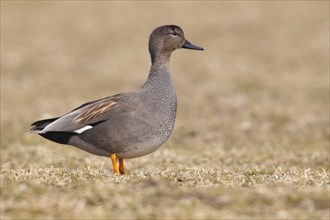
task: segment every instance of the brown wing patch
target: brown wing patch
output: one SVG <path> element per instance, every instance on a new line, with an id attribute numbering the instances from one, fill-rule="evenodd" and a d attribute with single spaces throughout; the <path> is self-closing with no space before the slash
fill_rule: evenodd
<path id="1" fill-rule="evenodd" d="M 73 119 L 73 122 L 77 124 L 82 123 L 86 123 L 91 120 L 97 117 L 98 117 L 109 110 L 114 108 L 118 105 L 116 101 L 113 100 L 115 99 L 108 99 L 110 100 L 105 100 L 101 102 L 93 104 L 89 106 L 82 112 Z"/>

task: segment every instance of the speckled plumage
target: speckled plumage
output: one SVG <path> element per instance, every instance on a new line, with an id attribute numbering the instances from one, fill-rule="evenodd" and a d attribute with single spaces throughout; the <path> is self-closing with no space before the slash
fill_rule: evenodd
<path id="1" fill-rule="evenodd" d="M 108 156 L 115 153 L 119 159 L 133 158 L 142 156 L 150 153 L 154 151 L 164 144 L 169 137 L 174 127 L 177 105 L 176 92 L 170 75 L 169 64 L 171 54 L 175 49 L 182 48 L 201 50 L 203 49 L 193 45 L 186 41 L 182 29 L 174 25 L 166 25 L 156 28 L 151 34 L 149 40 L 149 51 L 151 56 L 152 64 L 148 78 L 142 87 L 137 92 L 123 93 L 87 103 L 60 117 L 38 121 L 32 124 L 31 133 L 36 133 L 48 139 L 58 143 L 72 145 L 93 154 L 104 156 Z"/>

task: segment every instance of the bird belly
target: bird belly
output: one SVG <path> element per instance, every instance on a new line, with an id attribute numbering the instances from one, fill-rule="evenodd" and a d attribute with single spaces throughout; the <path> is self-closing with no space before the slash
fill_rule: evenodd
<path id="1" fill-rule="evenodd" d="M 152 140 L 152 141 L 141 143 L 135 144 L 132 146 L 124 148 L 125 150 L 121 152 L 117 152 L 117 157 L 121 159 L 129 159 L 143 156 L 151 153 L 161 147 L 166 140 Z"/>
<path id="2" fill-rule="evenodd" d="M 166 121 L 162 120 L 157 123 L 147 123 L 139 117 L 125 117 L 125 119 L 111 120 L 101 124 L 80 134 L 77 139 L 80 139 L 74 145 L 83 150 L 87 149 L 84 143 L 89 143 L 88 152 L 92 153 L 91 148 L 100 156 L 100 152 L 107 152 L 107 154 L 102 156 L 108 156 L 113 153 L 117 154 L 118 158 L 123 159 L 134 158 L 146 155 L 156 150 L 167 141 L 174 127 L 174 123 L 168 123 L 173 120 Z"/>

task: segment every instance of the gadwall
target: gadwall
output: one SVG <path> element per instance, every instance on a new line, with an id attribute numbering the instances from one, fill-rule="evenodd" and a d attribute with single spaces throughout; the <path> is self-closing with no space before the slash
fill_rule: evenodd
<path id="1" fill-rule="evenodd" d="M 93 154 L 101 156 L 111 157 L 114 172 L 117 174 L 124 174 L 124 166 L 123 159 L 136 158 L 153 152 L 166 142 L 172 132 L 176 118 L 177 102 L 175 89 L 170 75 L 169 64 L 171 53 L 178 48 L 183 48 L 197 50 L 203 50 L 203 48 L 194 45 L 185 39 L 184 34 L 181 28 L 175 25 L 165 25 L 156 28 L 151 34 L 149 40 L 149 51 L 152 63 L 149 75 L 146 81 L 140 89 L 136 92 L 132 92 L 122 93 L 86 103 L 64 115 L 59 117 L 37 121 L 32 124 L 28 132 L 38 134 L 47 139 L 57 143 L 71 145 Z"/>

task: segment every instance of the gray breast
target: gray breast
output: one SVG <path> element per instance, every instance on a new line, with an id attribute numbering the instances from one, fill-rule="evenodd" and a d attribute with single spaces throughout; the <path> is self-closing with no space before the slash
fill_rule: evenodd
<path id="1" fill-rule="evenodd" d="M 161 71 L 159 72 L 151 72 L 146 82 L 139 91 L 134 99 L 127 100 L 127 102 L 133 102 L 128 105 L 135 105 L 135 110 L 122 114 L 110 119 L 105 122 L 98 125 L 93 129 L 88 130 L 80 135 L 80 140 L 87 143 L 79 143 L 80 147 L 85 144 L 89 144 L 95 146 L 99 149 L 103 149 L 103 152 L 117 153 L 118 157 L 122 159 L 139 157 L 150 153 L 154 151 L 164 144 L 169 137 L 174 127 L 176 113 L 177 103 L 175 90 L 168 71 Z"/>

